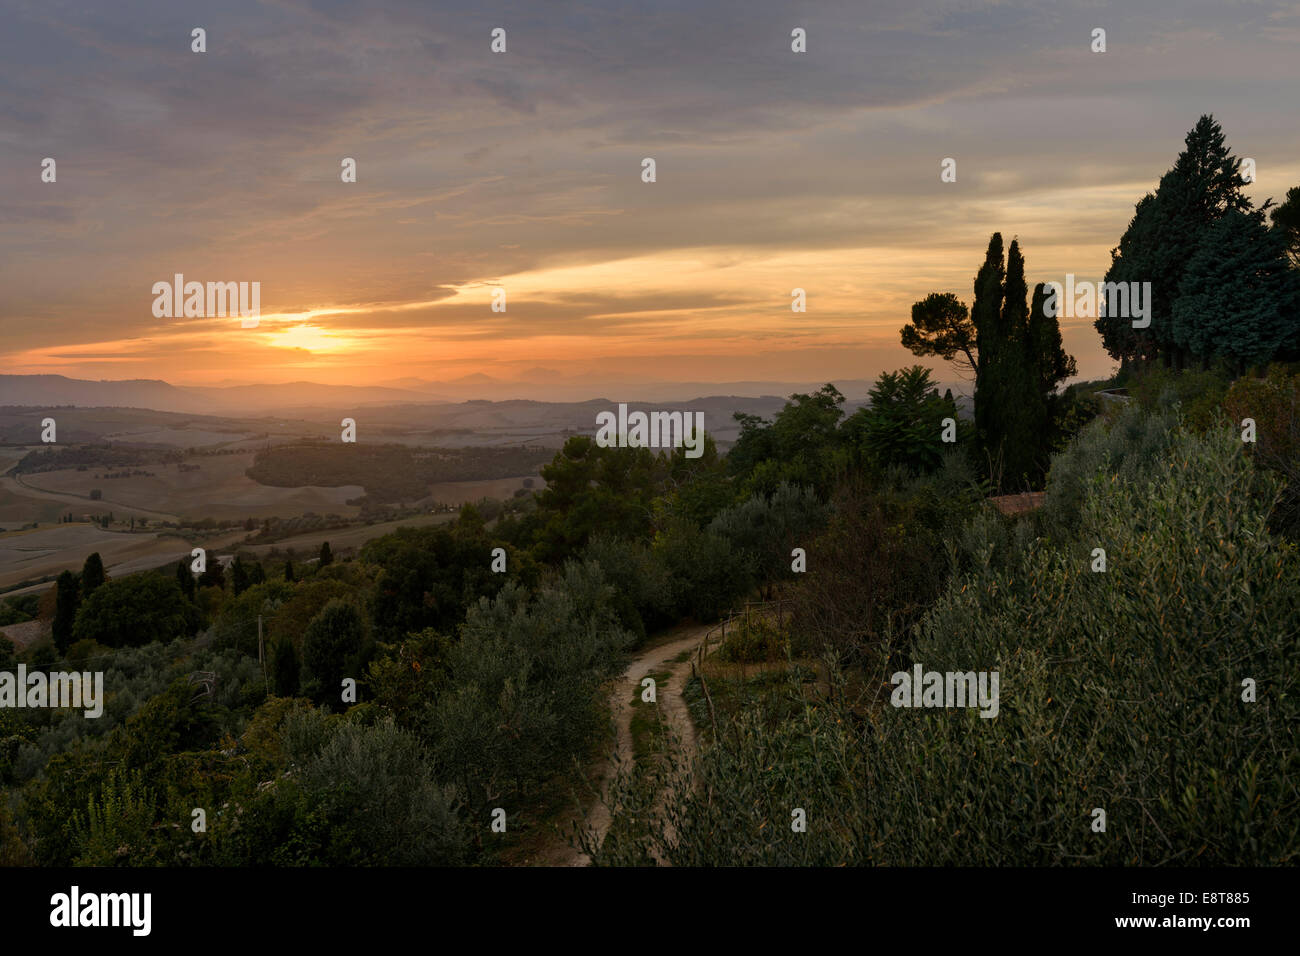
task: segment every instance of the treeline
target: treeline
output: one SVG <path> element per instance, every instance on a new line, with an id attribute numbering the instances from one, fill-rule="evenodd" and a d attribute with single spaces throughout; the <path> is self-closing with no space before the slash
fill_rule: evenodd
<path id="1" fill-rule="evenodd" d="M 314 442 L 270 447 L 258 452 L 246 474 L 259 483 L 280 487 L 360 485 L 365 488 L 366 496 L 353 504 L 376 504 L 417 501 L 428 496 L 431 483 L 485 480 L 532 474 L 550 457 L 547 451 L 526 447 L 442 449 L 420 448 L 395 444 L 352 444 Z"/>
<path id="2" fill-rule="evenodd" d="M 87 470 L 92 467 L 130 469 L 140 465 L 180 463 L 184 457 L 181 451 L 152 448 L 140 448 L 104 443 L 37 449 L 26 454 L 13 468 L 14 473 L 33 473 L 69 469 Z"/>

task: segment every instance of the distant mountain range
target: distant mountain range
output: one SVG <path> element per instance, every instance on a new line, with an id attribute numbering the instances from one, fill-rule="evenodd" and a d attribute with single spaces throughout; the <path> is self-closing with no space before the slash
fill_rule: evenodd
<path id="1" fill-rule="evenodd" d="M 311 382 L 209 386 L 176 386 L 161 380 L 90 381 L 55 375 L 0 375 L 0 406 L 34 406 L 123 407 L 208 415 L 276 415 L 309 408 L 345 409 L 381 405 L 454 403 L 469 400 L 507 401 L 580 402 L 598 398 L 611 402 L 682 402 L 706 396 L 773 397 L 785 398 L 794 393 L 815 391 L 823 383 L 754 381 L 718 383 L 692 382 L 598 382 L 565 379 L 549 369 L 535 369 L 538 378 L 550 377 L 550 381 L 506 382 L 478 373 L 445 383 L 403 378 L 390 386 L 331 385 Z M 854 403 L 864 400 L 871 381 L 849 380 L 834 383 Z"/>

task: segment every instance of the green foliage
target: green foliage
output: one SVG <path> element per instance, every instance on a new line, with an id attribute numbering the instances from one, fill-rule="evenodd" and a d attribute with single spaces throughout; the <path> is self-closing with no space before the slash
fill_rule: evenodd
<path id="1" fill-rule="evenodd" d="M 293 697 L 299 692 L 300 668 L 296 650 L 292 641 L 285 639 L 275 643 L 273 647 L 271 665 L 272 684 L 275 694 L 282 697 Z"/>
<path id="2" fill-rule="evenodd" d="M 1134 482 L 1150 478 L 1167 452 L 1179 425 L 1178 413 L 1172 408 L 1148 411 L 1137 405 L 1128 405 L 1110 425 L 1099 420 L 1082 431 L 1078 437 L 1065 451 L 1054 457 L 1047 481 L 1043 507 L 1034 517 L 1042 533 L 1060 541 L 1072 539 L 1076 535 L 1083 506 L 1093 479 L 1100 472 L 1115 480 Z"/>
<path id="3" fill-rule="evenodd" d="M 347 721 L 327 730 L 306 747 L 303 736 L 291 737 L 298 746 L 289 746 L 288 759 L 299 768 L 294 781 L 309 796 L 311 805 L 323 820 L 325 836 L 321 862 L 333 866 L 368 865 L 403 866 L 452 865 L 466 861 L 468 832 L 457 816 L 458 804 L 454 789 L 436 782 L 426 750 L 414 735 L 396 726 L 390 718 L 366 727 Z"/>
<path id="4" fill-rule="evenodd" d="M 1177 372 L 1156 366 L 1144 368 L 1129 378 L 1128 393 L 1144 408 L 1155 412 L 1177 407 L 1186 426 L 1202 431 L 1214 424 L 1221 415 L 1222 404 L 1232 382 L 1232 376 L 1223 364 L 1217 364 L 1210 369 L 1202 371 L 1188 370 Z"/>
<path id="5" fill-rule="evenodd" d="M 239 556 L 236 556 L 231 566 L 231 589 L 233 594 L 237 597 L 247 590 L 250 585 L 250 578 L 248 572 Z"/>
<path id="6" fill-rule="evenodd" d="M 1001 261 L 1001 236 L 995 233 L 977 281 L 975 317 L 980 347 L 975 393 L 976 428 L 982 450 L 999 485 L 1010 491 L 1036 485 L 1049 452 L 1048 401 L 1055 374 L 1068 358 L 1055 353 L 1057 335 L 1052 337 L 1053 319 L 1043 316 L 1035 321 L 1031 339 L 1024 264 L 1017 240 L 1011 242 L 1004 274 Z M 1048 351 L 1042 357 L 1034 351 L 1039 345 Z M 1036 296 L 1036 304 L 1042 309 L 1042 300 Z"/>
<path id="7" fill-rule="evenodd" d="M 845 397 L 833 385 L 827 384 L 814 394 L 795 393 L 771 423 L 752 415 L 738 413 L 734 416 L 741 425 L 740 435 L 726 458 L 732 474 L 741 480 L 741 493 L 745 497 L 755 494 L 771 495 L 781 483 L 814 487 L 822 497 L 829 493 L 845 460 L 839 450 L 843 440 L 839 427 Z"/>
<path id="8" fill-rule="evenodd" d="M 1254 420 L 1257 440 L 1250 448 L 1253 459 L 1258 466 L 1280 476 L 1284 483 L 1270 519 L 1270 529 L 1300 542 L 1300 375 L 1287 373 L 1282 367 L 1273 366 L 1265 378 L 1242 378 L 1233 384 L 1223 403 L 1233 428 L 1242 428 L 1246 419 Z"/>
<path id="9" fill-rule="evenodd" d="M 1109 354 L 1125 363 L 1160 355 L 1180 361 L 1192 342 L 1201 348 L 1209 344 L 1192 332 L 1195 324 L 1185 315 L 1181 325 L 1175 318 L 1176 304 L 1185 287 L 1204 296 L 1212 294 L 1203 286 L 1201 270 L 1218 254 L 1231 254 L 1221 243 L 1228 237 L 1206 239 L 1215 223 L 1230 212 L 1243 213 L 1250 209 L 1250 201 L 1242 191 L 1246 183 L 1239 173 L 1241 161 L 1230 154 L 1221 127 L 1208 115 L 1202 115 L 1185 140 L 1185 147 L 1154 193 L 1147 194 L 1135 207 L 1135 214 L 1112 255 L 1112 263 L 1105 276 L 1105 282 L 1151 282 L 1151 323 L 1148 329 L 1134 330 L 1131 316 L 1100 315 L 1094 323 Z M 1209 301 L 1203 298 L 1187 302 L 1182 309 L 1200 314 Z M 1202 248 L 1205 255 L 1192 262 Z"/>
<path id="10" fill-rule="evenodd" d="M 362 560 L 380 570 L 373 589 L 372 605 L 376 630 L 382 640 L 394 641 L 429 627 L 449 632 L 463 620 L 466 609 L 480 598 L 495 595 L 509 575 L 528 580 L 535 575 L 530 562 L 518 549 L 507 545 L 507 567 L 513 574 L 492 573 L 492 547 L 504 545 L 487 537 L 481 526 L 474 530 L 440 527 L 404 528 L 367 544 L 362 552 Z"/>
<path id="11" fill-rule="evenodd" d="M 1284 202 L 1273 209 L 1270 215 L 1273 229 L 1279 232 L 1283 244 L 1292 263 L 1300 267 L 1300 185 L 1288 189 Z"/>
<path id="12" fill-rule="evenodd" d="M 1189 260 L 1171 313 L 1173 343 L 1197 356 L 1225 359 L 1240 368 L 1269 362 L 1274 356 L 1300 350 L 1300 273 L 1290 265 L 1283 235 L 1266 227 L 1263 212 L 1229 210 L 1203 231 Z"/>
<path id="13" fill-rule="evenodd" d="M 674 609 L 699 621 L 715 621 L 728 607 L 734 598 L 747 592 L 755 582 L 748 572 L 749 562 L 745 556 L 735 550 L 728 539 L 704 529 L 683 518 L 673 518 L 656 536 L 652 546 L 653 559 L 668 572 L 672 581 Z"/>
<path id="14" fill-rule="evenodd" d="M 91 797 L 85 814 L 77 817 L 73 832 L 76 837 L 74 865 L 87 866 L 139 865 L 158 861 L 150 859 L 154 838 L 152 832 L 157 816 L 155 797 L 145 784 L 143 774 L 131 769 L 113 769 L 108 775 L 97 798 Z"/>
<path id="15" fill-rule="evenodd" d="M 774 582 L 791 578 L 792 549 L 802 545 L 806 550 L 812 538 L 825 524 L 829 510 L 812 489 L 781 483 L 770 496 L 756 495 L 721 512 L 709 526 L 709 533 L 730 543 L 730 552 L 738 559 L 743 569 L 730 585 L 722 583 L 722 598 L 740 597 L 754 584 L 769 586 Z"/>
<path id="16" fill-rule="evenodd" d="M 198 611 L 186 600 L 174 577 L 151 573 L 132 575 L 106 582 L 84 601 L 77 612 L 71 635 L 73 640 L 94 640 L 108 647 L 137 646 L 155 641 L 167 641 L 196 633 L 200 623 Z"/>
<path id="17" fill-rule="evenodd" d="M 531 596 L 515 582 L 507 583 L 494 600 L 483 599 L 468 613 L 457 644 L 448 651 L 447 668 L 452 684 L 433 701 L 423 735 L 431 746 L 440 777 L 453 782 L 474 812 L 486 810 L 490 799 L 511 784 L 516 793 L 569 764 L 571 757 L 583 754 L 603 728 L 603 709 L 596 691 L 633 639 L 619 624 L 610 602 L 612 592 L 597 564 L 568 563 L 560 577 L 543 585 Z"/>
<path id="18" fill-rule="evenodd" d="M 863 660 L 886 641 L 907 631 L 937 594 L 946 577 L 948 568 L 938 531 L 927 526 L 923 511 L 936 505 L 954 508 L 949 517 L 960 516 L 970 505 L 962 502 L 969 494 L 954 488 L 952 496 L 926 500 L 934 485 L 918 487 L 916 496 L 875 492 L 858 485 L 844 485 L 838 493 L 828 528 L 808 546 L 809 568 L 793 598 L 796 642 L 817 652 L 827 647 L 845 659 Z"/>
<path id="19" fill-rule="evenodd" d="M 335 599 L 327 603 L 308 625 L 303 638 L 301 685 L 303 693 L 321 705 L 337 710 L 341 708 L 342 679 L 349 677 L 359 679 L 370 648 L 367 623 L 355 605 L 343 599 Z"/>
<path id="20" fill-rule="evenodd" d="M 411 635 L 398 644 L 383 644 L 369 665 L 367 683 L 371 697 L 394 717 L 399 725 L 411 729 L 418 728 L 425 708 L 448 683 L 447 660 L 453 641 L 430 628 L 419 633 Z"/>
<path id="21" fill-rule="evenodd" d="M 869 392 L 870 403 L 844 422 L 843 429 L 857 452 L 857 459 L 878 470 L 897 465 L 917 474 L 935 470 L 952 444 L 943 442 L 944 419 L 953 418 L 957 443 L 970 437 L 969 424 L 959 419 L 954 402 L 941 398 L 928 370 L 919 365 L 898 371 L 882 373 Z"/>
<path id="22" fill-rule="evenodd" d="M 599 447 L 590 436 L 574 436 L 568 440 L 552 462 L 541 469 L 548 486 L 537 496 L 538 507 L 534 551 L 537 559 L 554 565 L 579 552 L 595 533 L 604 533 L 630 540 L 648 540 L 651 532 L 652 500 L 667 468 L 667 458 L 642 447 Z"/>
<path id="23" fill-rule="evenodd" d="M 638 644 L 645 639 L 647 631 L 674 623 L 677 613 L 674 581 L 671 573 L 646 544 L 616 539 L 607 535 L 596 534 L 582 551 L 582 560 L 598 564 L 607 581 L 613 588 L 613 606 L 623 627 L 633 634 Z"/>
<path id="24" fill-rule="evenodd" d="M 788 658 L 791 648 L 790 633 L 765 620 L 757 619 L 742 623 L 734 630 L 728 633 L 717 650 L 718 659 L 729 662 L 757 663 L 782 660 Z"/>
<path id="25" fill-rule="evenodd" d="M 187 561 L 183 558 L 177 562 L 176 578 L 183 594 L 188 601 L 194 601 L 197 588 L 193 574 Z"/>
<path id="26" fill-rule="evenodd" d="M 857 681 L 831 667 L 829 690 L 819 692 L 793 671 L 784 695 L 719 716 L 718 734 L 707 741 L 691 775 L 671 766 L 654 784 L 669 790 L 659 809 L 644 807 L 636 838 L 611 848 L 598 862 L 625 863 L 656 853 L 673 865 L 1287 865 L 1300 853 L 1296 807 L 1300 757 L 1292 743 L 1300 706 L 1300 553 L 1266 529 L 1273 480 L 1256 473 L 1234 430 L 1216 427 L 1203 436 L 1176 429 L 1157 458 L 1131 470 L 1101 467 L 1086 479 L 1075 536 L 1067 541 L 1023 540 L 1000 561 L 980 563 L 953 579 L 918 624 L 901 663 L 885 655 Z M 888 706 L 889 674 L 914 662 L 936 671 L 999 671 L 999 714 L 988 720 L 973 709 L 924 711 Z M 1096 545 L 1107 549 L 1108 572 L 1092 572 L 1088 552 Z M 791 807 L 807 811 L 807 833 L 791 833 Z M 1242 701 L 1245 677 L 1258 681 L 1258 701 Z M 1108 813 L 1105 833 L 1091 830 L 1096 806 Z M 973 554 L 992 554 L 999 545 L 972 541 Z"/>

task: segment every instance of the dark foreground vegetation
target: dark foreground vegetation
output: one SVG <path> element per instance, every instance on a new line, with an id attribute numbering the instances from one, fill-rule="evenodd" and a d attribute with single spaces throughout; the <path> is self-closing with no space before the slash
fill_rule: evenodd
<path id="1" fill-rule="evenodd" d="M 791 612 L 735 632 L 687 687 L 701 742 L 693 768 L 672 757 L 640 762 L 614 788 L 617 823 L 594 862 L 705 864 L 1284 864 L 1300 849 L 1300 378 L 1294 333 L 1274 335 L 1271 352 L 1188 353 L 1165 368 L 1160 345 L 1119 343 L 1117 379 L 1059 389 L 1071 366 L 1055 320 L 1030 292 L 1019 247 L 994 236 L 976 282 L 975 307 L 933 296 L 918 304 L 903 341 L 919 353 L 966 360 L 975 378 L 975 422 L 964 421 L 920 367 L 880 376 L 868 407 L 845 417 L 836 388 L 795 396 L 771 422 L 742 416 L 739 442 L 724 458 L 710 442 L 700 459 L 572 438 L 542 471 L 547 487 L 492 523 L 470 506 L 450 525 L 400 531 L 370 543 L 354 559 L 235 564 L 106 578 L 97 559 L 63 576 L 41 601 L 6 603 L 7 616 L 49 616 L 55 637 L 18 655 L 29 668 L 104 671 L 105 715 L 91 720 L 74 710 L 0 710 L 0 863 L 58 865 L 508 863 L 524 840 L 544 833 L 554 805 L 608 742 L 605 682 L 647 635 L 687 618 L 711 622 L 745 599 L 778 597 Z M 927 670 L 1000 672 L 1000 712 L 891 707 L 890 674 L 920 664 Z M 992 491 L 1043 489 L 1042 508 L 1007 518 L 987 501 Z M 1227 157 L 1179 166 L 1223 180 Z M 1101 388 L 1126 388 L 1128 402 L 1100 402 Z M 640 713 L 637 739 L 665 742 Z M 17 665 L 11 645 L 0 640 L 0 672 Z M 1189 136 L 1189 149 L 1215 149 L 1215 136 Z M 498 808 L 508 821 L 505 835 L 491 829 Z"/>

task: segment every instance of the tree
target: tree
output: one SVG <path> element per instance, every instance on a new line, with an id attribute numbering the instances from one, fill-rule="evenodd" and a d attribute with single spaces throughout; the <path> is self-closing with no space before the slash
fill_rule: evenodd
<path id="1" fill-rule="evenodd" d="M 1185 347 L 1177 343 L 1171 314 L 1194 253 L 1207 229 L 1230 211 L 1244 212 L 1250 208 L 1250 200 L 1241 192 L 1246 184 L 1240 173 L 1241 160 L 1230 155 L 1221 127 L 1208 115 L 1203 115 L 1185 139 L 1185 148 L 1171 169 L 1162 176 L 1156 191 L 1142 198 L 1119 245 L 1111 252 L 1112 263 L 1105 276 L 1105 282 L 1150 282 L 1150 328 L 1133 330 L 1131 316 L 1099 314 L 1094 324 L 1101 334 L 1107 352 L 1123 363 L 1161 356 L 1166 364 L 1181 368 L 1187 356 Z"/>
<path id="2" fill-rule="evenodd" d="M 847 457 L 840 426 L 845 396 L 829 382 L 813 394 L 795 393 L 770 423 L 756 416 L 738 413 L 733 417 L 742 425 L 738 440 L 727 456 L 727 464 L 733 475 L 740 480 L 742 498 L 754 494 L 771 495 L 783 482 L 815 488 L 822 497 L 828 495 L 834 483 L 837 471 Z"/>
<path id="3" fill-rule="evenodd" d="M 318 567 L 324 567 L 333 562 L 333 556 L 329 546 L 329 541 L 322 542 L 319 554 Z"/>
<path id="4" fill-rule="evenodd" d="M 600 447 L 591 436 L 582 435 L 569 438 L 550 464 L 540 469 L 547 485 L 536 497 L 538 526 L 534 546 L 535 556 L 542 561 L 557 563 L 581 550 L 595 533 L 602 532 L 632 540 L 648 540 L 651 533 L 651 504 L 666 468 L 665 458 L 644 447 Z"/>
<path id="5" fill-rule="evenodd" d="M 196 590 L 196 586 L 193 574 L 186 559 L 182 558 L 178 563 L 176 571 L 176 579 L 186 599 L 190 601 L 194 601 Z"/>
<path id="6" fill-rule="evenodd" d="M 912 306 L 912 322 L 900 329 L 902 344 L 917 356 L 935 355 L 955 363 L 958 369 L 974 374 L 977 365 L 976 350 L 976 331 L 965 304 L 950 293 L 933 293 Z"/>
<path id="7" fill-rule="evenodd" d="M 1300 186 L 1289 188 L 1284 202 L 1273 209 L 1270 216 L 1273 228 L 1281 234 L 1290 259 L 1293 265 L 1300 267 Z"/>
<path id="8" fill-rule="evenodd" d="M 101 557 L 98 552 L 92 552 L 85 560 L 81 574 L 81 589 L 83 599 L 88 598 L 93 591 L 105 582 L 105 571 Z"/>
<path id="9" fill-rule="evenodd" d="M 977 274 L 974 284 L 974 303 L 971 314 L 976 333 L 975 421 L 978 440 L 983 449 L 988 450 L 996 437 L 995 402 L 989 400 L 994 388 L 988 376 L 988 365 L 999 341 L 1005 341 L 1006 337 L 1000 326 L 1004 271 L 1002 236 L 994 232 L 987 248 L 985 261 Z"/>
<path id="10" fill-rule="evenodd" d="M 142 573 L 106 582 L 82 603 L 77 613 L 72 633 L 73 640 L 94 640 L 108 647 L 140 646 L 155 641 L 167 642 L 196 632 L 199 625 L 199 610 L 186 600 L 175 578 L 155 573 Z"/>
<path id="11" fill-rule="evenodd" d="M 1179 347 L 1196 356 L 1226 359 L 1241 373 L 1247 366 L 1265 364 L 1280 353 L 1290 353 L 1300 346 L 1300 273 L 1290 267 L 1283 234 L 1266 226 L 1262 209 L 1244 213 L 1233 209 L 1207 230 L 1188 264 L 1180 295 L 1173 307 L 1174 338 Z"/>
<path id="12" fill-rule="evenodd" d="M 199 576 L 198 583 L 200 587 L 215 587 L 225 589 L 225 577 L 224 570 L 219 560 L 213 559 L 207 564 L 203 573 Z"/>
<path id="13" fill-rule="evenodd" d="M 1045 397 L 1039 389 L 1039 364 L 1032 353 L 1029 332 L 1028 286 L 1025 277 L 1025 263 L 1017 240 L 1013 240 L 1008 250 L 1002 313 L 999 324 L 1002 337 L 996 343 L 994 356 L 985 377 L 993 382 L 998 403 L 993 434 L 997 437 L 1002 463 L 1002 477 L 1008 488 L 1036 482 L 1047 456 L 1046 438 L 1047 412 Z"/>
<path id="14" fill-rule="evenodd" d="M 356 606 L 342 599 L 333 599 L 308 624 L 304 635 L 301 674 L 302 692 L 319 704 L 335 710 L 341 709 L 342 680 L 346 677 L 361 678 L 361 663 L 367 638 L 365 623 Z"/>
<path id="15" fill-rule="evenodd" d="M 1054 315 L 1048 316 L 1045 305 L 1048 294 L 1046 284 L 1040 283 L 1035 286 L 1027 329 L 1028 347 L 1035 372 L 1036 386 L 1039 393 L 1046 400 L 1054 396 L 1058 385 L 1066 379 L 1078 374 L 1076 360 L 1065 352 L 1058 318 Z"/>
<path id="16" fill-rule="evenodd" d="M 66 570 L 59 575 L 56 584 L 57 595 L 52 630 L 54 642 L 60 653 L 64 653 L 73 641 L 73 629 L 80 602 L 79 586 L 76 575 Z"/>
<path id="17" fill-rule="evenodd" d="M 300 668 L 297 654 L 292 639 L 283 638 L 275 643 L 272 658 L 272 685 L 277 696 L 289 697 L 298 694 Z"/>
<path id="18" fill-rule="evenodd" d="M 953 400 L 940 397 L 928 369 L 918 365 L 894 372 L 883 372 L 869 392 L 871 402 L 845 421 L 843 427 L 858 450 L 860 460 L 878 469 L 901 466 L 916 474 L 931 471 L 939 465 L 947 445 L 943 441 L 943 419 L 958 417 Z"/>
<path id="19" fill-rule="evenodd" d="M 291 559 L 286 559 L 284 566 L 284 577 L 287 582 L 294 582 L 296 579 L 293 564 Z"/>
<path id="20" fill-rule="evenodd" d="M 239 556 L 236 556 L 231 567 L 231 581 L 233 593 L 237 596 L 243 593 L 250 585 L 250 579 L 248 573 Z"/>

